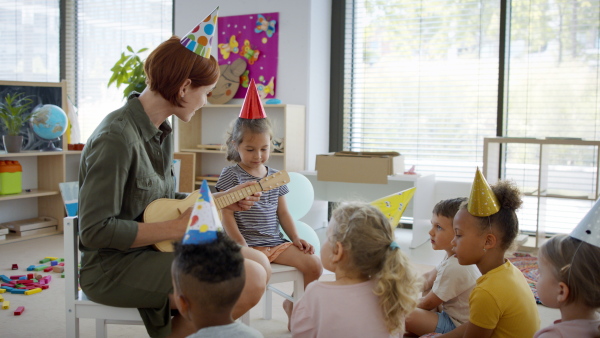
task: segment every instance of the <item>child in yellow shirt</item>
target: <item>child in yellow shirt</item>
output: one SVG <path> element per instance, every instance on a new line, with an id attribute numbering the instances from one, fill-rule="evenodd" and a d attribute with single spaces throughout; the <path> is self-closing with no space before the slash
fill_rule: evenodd
<path id="1" fill-rule="evenodd" d="M 518 188 L 509 182 L 501 181 L 490 188 L 478 168 L 469 200 L 461 206 L 454 219 L 455 236 L 452 242 L 458 262 L 462 265 L 476 264 L 482 274 L 472 292 L 469 300 L 470 312 L 469 321 L 441 337 L 475 337 L 479 338 L 496 337 L 532 337 L 539 328 L 540 322 L 537 306 L 532 292 L 522 273 L 511 262 L 504 258 L 506 251 L 512 244 L 518 233 L 518 219 L 516 213 L 522 202 Z"/>

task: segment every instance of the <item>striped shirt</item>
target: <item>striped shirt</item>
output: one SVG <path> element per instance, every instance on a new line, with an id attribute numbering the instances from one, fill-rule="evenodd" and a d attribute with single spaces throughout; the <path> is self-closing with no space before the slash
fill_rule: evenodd
<path id="1" fill-rule="evenodd" d="M 277 214 L 278 202 L 279 197 L 287 194 L 290 190 L 284 185 L 268 191 L 264 191 L 259 201 L 254 204 L 250 210 L 234 212 L 234 217 L 241 235 L 243 236 L 248 246 L 267 246 L 272 247 L 287 242 L 282 236 L 279 226 L 279 222 Z M 250 181 L 258 181 L 262 179 L 249 174 L 238 165 L 224 168 L 215 187 L 217 191 L 224 191 L 243 183 Z M 271 175 L 279 171 L 278 170 L 267 167 L 267 176 Z"/>

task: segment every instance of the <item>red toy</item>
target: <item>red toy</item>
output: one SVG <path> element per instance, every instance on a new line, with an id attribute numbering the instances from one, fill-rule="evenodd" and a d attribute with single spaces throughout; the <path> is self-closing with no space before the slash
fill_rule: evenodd
<path id="1" fill-rule="evenodd" d="M 14 315 L 17 316 L 19 316 L 23 313 L 25 309 L 24 306 L 20 306 L 14 311 Z"/>
<path id="2" fill-rule="evenodd" d="M 12 264 L 12 270 L 18 270 L 18 264 Z"/>

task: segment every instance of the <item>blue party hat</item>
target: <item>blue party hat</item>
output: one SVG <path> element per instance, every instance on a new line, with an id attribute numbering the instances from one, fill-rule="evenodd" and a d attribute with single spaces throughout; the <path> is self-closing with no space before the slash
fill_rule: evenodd
<path id="1" fill-rule="evenodd" d="M 183 244 L 203 244 L 215 241 L 217 238 L 216 231 L 222 231 L 222 226 L 214 200 L 210 191 L 206 180 L 203 180 L 200 190 L 199 196 L 195 204 L 194 204 L 186 232 L 183 239 Z"/>

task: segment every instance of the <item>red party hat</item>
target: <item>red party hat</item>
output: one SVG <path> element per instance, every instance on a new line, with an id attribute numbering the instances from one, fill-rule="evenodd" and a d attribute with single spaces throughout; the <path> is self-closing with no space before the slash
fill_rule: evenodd
<path id="1" fill-rule="evenodd" d="M 243 104 L 239 117 L 239 118 L 252 119 L 263 119 L 267 117 L 265 112 L 256 87 L 255 83 L 253 79 L 251 79 Z"/>

